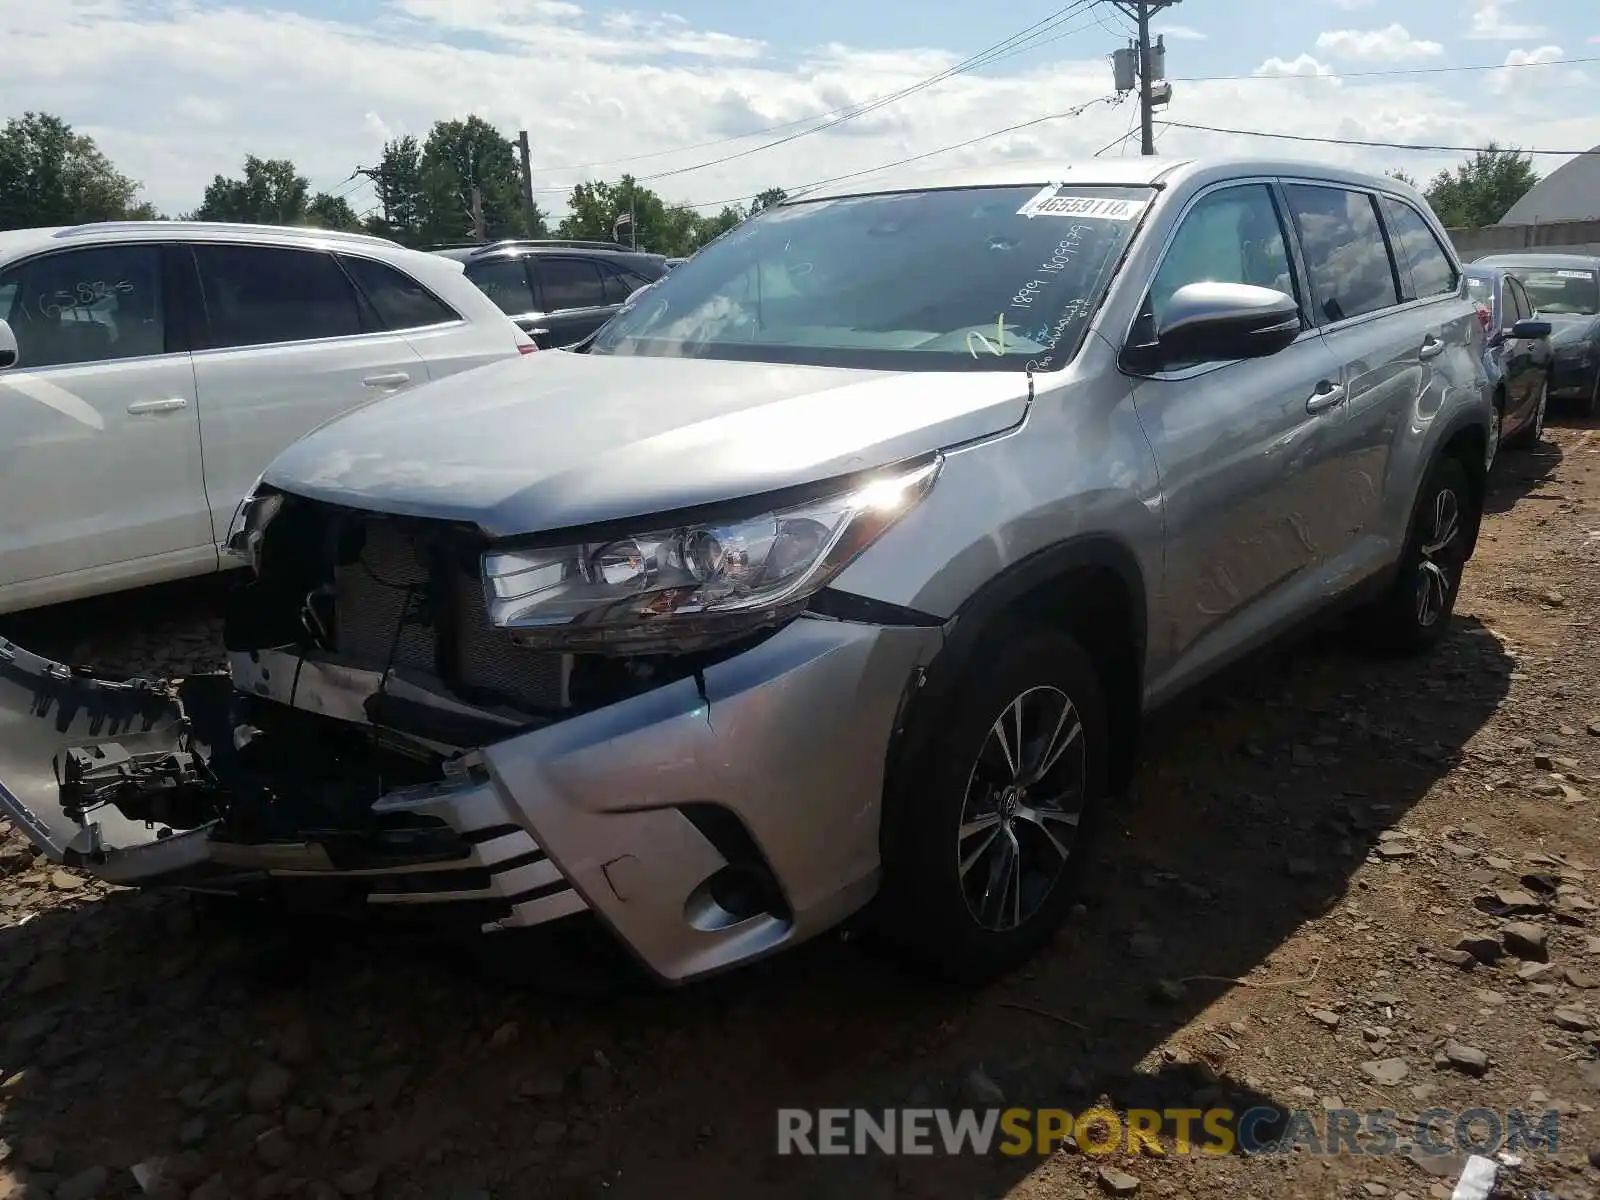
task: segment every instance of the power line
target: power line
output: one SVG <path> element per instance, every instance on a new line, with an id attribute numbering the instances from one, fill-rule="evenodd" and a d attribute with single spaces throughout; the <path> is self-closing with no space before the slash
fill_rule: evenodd
<path id="1" fill-rule="evenodd" d="M 1331 73 L 1321 76 L 1251 74 L 1247 75 L 1169 76 L 1169 81 L 1187 83 L 1236 82 L 1276 82 L 1322 79 L 1392 78 L 1581 65 L 1600 63 L 1600 55 L 1504 64 L 1479 64 L 1418 68 L 1400 68 Z M 900 93 L 887 93 L 862 102 L 742 134 L 622 158 L 542 168 L 541 173 L 626 164 L 729 143 L 788 129 L 860 109 L 858 116 L 921 88 L 913 88 Z M 1097 22 L 1096 18 L 1049 37 L 1035 39 L 984 59 L 979 65 L 987 66 L 1045 46 L 1081 32 Z M 540 187 L 534 190 L 542 194 L 561 194 L 570 192 L 573 185 Z M 830 122 L 809 132 L 820 132 L 838 122 Z M 640 182 L 664 176 L 655 175 L 641 178 Z M 757 147 L 746 153 L 753 153 L 768 147 Z M 736 154 L 720 161 L 728 161 L 741 156 Z M 1068 14 L 1074 17 L 1080 9 Z"/>
<path id="2" fill-rule="evenodd" d="M 1331 71 L 1326 75 L 1277 74 L 1273 75 L 1222 75 L 1187 77 L 1169 77 L 1169 81 L 1194 83 L 1215 82 L 1296 81 L 1322 79 L 1344 79 L 1435 75 L 1591 64 L 1600 62 L 1600 56 L 1581 57 L 1513 63 L 1479 64 L 1417 68 L 1398 68 L 1357 71 Z"/>
<path id="3" fill-rule="evenodd" d="M 1600 148 L 1591 148 L 1582 150 L 1508 147 L 1491 149 L 1486 147 L 1434 144 L 1415 144 L 1370 140 L 1323 137 L 1220 127 L 1173 121 L 1160 121 L 1162 126 L 1237 136 L 1247 136 L 1298 142 L 1426 152 L 1445 152 L 1469 154 L 1495 152 L 1514 153 L 1531 156 L 1579 156 L 1600 155 Z"/>
<path id="4" fill-rule="evenodd" d="M 818 188 L 906 165 L 942 154 L 966 148 L 984 141 L 1055 120 L 1075 118 L 1094 106 L 1101 104 L 1116 105 L 1124 99 L 1120 96 L 1112 95 L 1095 99 L 1061 112 L 1049 114 L 975 136 L 964 141 L 864 169 L 795 186 L 791 193 L 797 195 Z M 761 193 L 704 202 L 692 202 L 685 205 L 691 208 L 709 208 L 748 202 Z"/>
<path id="5" fill-rule="evenodd" d="M 1040 34 L 1057 29 L 1072 17 L 1094 7 L 1100 0 L 1075 0 L 1067 5 L 1037 22 L 936 74 L 900 90 L 821 115 L 832 118 L 820 124 L 794 132 L 770 142 L 715 159 L 639 177 L 638 182 L 647 182 L 720 165 L 824 131 L 872 112 L 958 75 L 1046 43 L 1034 40 Z M 571 191 L 570 186 L 535 189 L 546 193 Z M 632 160 L 621 159 L 585 164 L 589 166 L 611 165 Z M 663 150 L 655 156 L 672 152 Z"/>

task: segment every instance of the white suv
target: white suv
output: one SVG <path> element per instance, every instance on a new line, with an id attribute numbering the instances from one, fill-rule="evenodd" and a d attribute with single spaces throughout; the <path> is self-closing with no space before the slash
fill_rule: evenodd
<path id="1" fill-rule="evenodd" d="M 226 568 L 235 561 L 218 553 L 238 504 L 273 457 L 297 438 L 344 411 L 420 383 L 533 351 L 533 342 L 463 276 L 461 263 L 374 237 L 318 230 L 191 222 L 115 222 L 0 232 L 0 613 Z"/>

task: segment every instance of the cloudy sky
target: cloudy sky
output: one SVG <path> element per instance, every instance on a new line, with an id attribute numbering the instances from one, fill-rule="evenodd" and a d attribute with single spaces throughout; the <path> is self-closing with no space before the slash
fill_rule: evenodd
<path id="1" fill-rule="evenodd" d="M 510 134 L 530 129 L 540 204 L 557 212 L 573 182 L 634 172 L 669 199 L 710 206 L 776 185 L 788 188 L 981 138 L 972 145 L 926 159 L 928 165 L 1095 153 L 1131 129 L 1133 102 L 985 136 L 1107 96 L 1113 89 L 1108 53 L 1125 43 L 1131 23 L 1106 0 L 1033 0 L 991 5 L 938 0 L 666 0 L 669 10 L 583 0 L 0 0 L 6 67 L 0 74 L 0 117 L 37 109 L 57 113 L 91 135 L 162 211 L 191 209 L 214 173 L 234 173 L 246 153 L 293 159 L 318 187 L 347 195 L 359 212 L 374 204 L 369 184 L 348 181 L 354 167 L 373 163 L 386 137 L 425 133 L 434 119 L 478 113 Z M 1585 0 L 1184 0 L 1160 14 L 1174 96 L 1163 117 L 1188 124 L 1352 140 L 1473 146 L 1491 141 L 1570 152 L 1600 144 L 1600 4 Z M 1162 153 L 1287 151 L 1428 176 L 1460 154 L 1306 144 L 1172 128 L 1158 131 Z M 915 89 L 821 132 L 792 136 L 855 106 Z M 1540 156 L 1546 174 L 1566 159 Z M 975 67 L 966 60 L 1000 45 Z"/>

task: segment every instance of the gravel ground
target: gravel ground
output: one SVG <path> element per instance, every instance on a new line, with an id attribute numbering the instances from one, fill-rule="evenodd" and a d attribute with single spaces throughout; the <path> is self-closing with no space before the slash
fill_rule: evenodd
<path id="1" fill-rule="evenodd" d="M 1598 1196 L 1600 991 L 1600 703 L 1591 629 L 1600 599 L 1600 430 L 1563 426 L 1536 452 L 1505 457 L 1450 642 L 1425 662 L 1356 657 L 1331 633 L 1237 670 L 1152 729 L 1143 779 L 1112 820 L 1073 924 L 1031 970 L 978 993 L 936 989 L 899 972 L 857 941 L 836 936 L 729 978 L 663 995 L 628 985 L 585 926 L 462 948 L 385 930 L 220 914 L 190 899 L 107 889 L 37 860 L 14 832 L 0 850 L 0 1196 L 383 1197 L 452 1200 L 523 1196 L 1028 1197 L 1448 1197 L 1462 1162 L 1457 1156 L 1275 1155 L 1089 1154 L 1070 1144 L 1046 1156 L 799 1158 L 774 1153 L 779 1106 L 986 1105 L 1322 1109 L 1554 1109 L 1562 1114 L 1558 1149 L 1501 1169 L 1499 1196 L 1577 1200 Z M 107 669 L 169 674 L 217 661 L 219 589 L 209 585 L 162 589 L 0 621 L 21 644 Z"/>

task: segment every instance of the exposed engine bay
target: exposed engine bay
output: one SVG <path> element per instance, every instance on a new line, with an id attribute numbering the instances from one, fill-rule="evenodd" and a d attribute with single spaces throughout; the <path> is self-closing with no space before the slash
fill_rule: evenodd
<path id="1" fill-rule="evenodd" d="M 510 854 L 517 830 L 502 821 L 465 833 L 428 811 L 433 801 L 483 781 L 478 748 L 698 673 L 763 636 L 695 654 L 638 656 L 566 655 L 523 648 L 489 623 L 477 566 L 483 550 L 474 531 L 436 522 L 379 516 L 289 497 L 257 548 L 256 576 L 231 594 L 225 629 L 229 671 L 175 682 L 107 679 L 0 642 L 0 784 L 31 817 L 34 839 L 107 878 L 239 890 L 265 874 L 416 872 L 430 864 L 481 867 L 483 845 L 508 838 L 499 869 L 535 866 L 542 856 L 532 841 Z M 450 895 L 478 892 L 460 875 L 444 880 Z M 49 778 L 42 776 L 40 734 L 49 741 Z"/>

